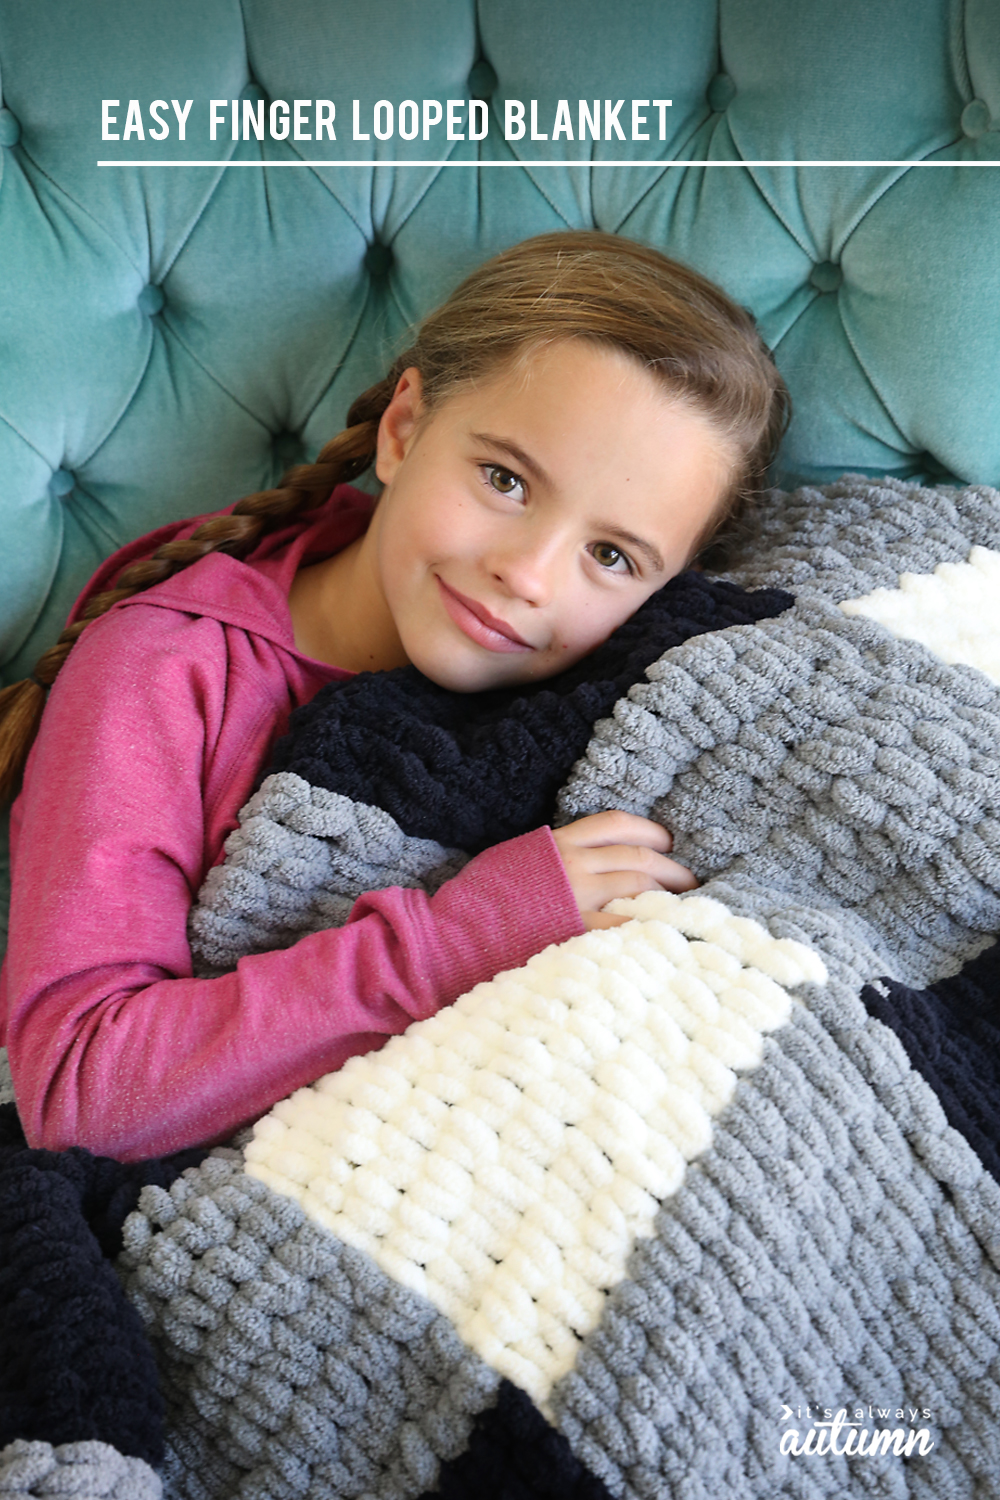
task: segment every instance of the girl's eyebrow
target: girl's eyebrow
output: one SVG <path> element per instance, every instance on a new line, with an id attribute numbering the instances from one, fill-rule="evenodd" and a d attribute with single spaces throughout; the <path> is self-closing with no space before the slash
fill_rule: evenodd
<path id="1" fill-rule="evenodd" d="M 469 435 L 476 442 L 495 449 L 499 449 L 510 455 L 520 467 L 528 471 L 530 475 L 550 489 L 555 487 L 551 478 L 542 466 L 513 441 L 490 433 L 474 432 Z"/>
<path id="2" fill-rule="evenodd" d="M 550 489 L 555 487 L 547 472 L 518 445 L 510 440 L 494 434 L 474 432 L 469 435 L 476 442 L 488 447 L 501 450 L 510 455 L 521 468 L 525 469 L 535 478 Z M 659 572 L 665 571 L 665 564 L 662 554 L 651 542 L 623 528 L 610 524 L 598 522 L 594 530 L 613 539 L 622 541 L 642 553 L 653 570 Z"/>
<path id="3" fill-rule="evenodd" d="M 665 563 L 661 553 L 653 544 L 643 538 L 620 527 L 598 522 L 594 529 L 614 540 L 619 540 L 624 542 L 642 553 L 653 570 L 660 572 L 665 571 Z"/>

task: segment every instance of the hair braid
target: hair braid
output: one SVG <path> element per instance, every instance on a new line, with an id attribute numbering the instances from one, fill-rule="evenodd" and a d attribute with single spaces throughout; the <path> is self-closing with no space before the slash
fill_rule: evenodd
<path id="1" fill-rule="evenodd" d="M 262 537 L 298 515 L 320 507 L 336 485 L 358 477 L 374 460 L 378 424 L 395 384 L 383 380 L 353 403 L 347 428 L 323 447 L 315 463 L 296 465 L 286 472 L 278 487 L 243 497 L 228 514 L 209 517 L 187 538 L 165 542 L 149 557 L 126 565 L 110 587 L 88 599 L 73 622 L 63 630 L 56 643 L 41 655 L 31 676 L 0 691 L 0 803 L 14 793 L 41 719 L 48 690 L 85 627 L 117 603 L 169 578 L 213 551 L 242 559 L 251 554 Z"/>

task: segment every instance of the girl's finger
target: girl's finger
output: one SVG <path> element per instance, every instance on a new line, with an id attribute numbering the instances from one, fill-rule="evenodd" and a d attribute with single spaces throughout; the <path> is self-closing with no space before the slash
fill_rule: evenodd
<path id="1" fill-rule="evenodd" d="M 589 887 L 590 899 L 586 903 L 587 909 L 601 909 L 612 900 L 632 898 L 649 891 L 666 890 L 684 890 L 692 888 L 695 883 L 688 870 L 677 866 L 684 879 L 661 881 L 639 872 L 626 870 L 615 870 L 600 876 L 591 877 Z"/>
<path id="2" fill-rule="evenodd" d="M 661 889 L 657 882 L 629 871 L 614 871 L 592 881 L 589 887 L 590 899 L 584 902 L 587 910 L 600 910 L 613 900 L 634 898 L 646 892 Z"/>
<path id="3" fill-rule="evenodd" d="M 656 883 L 675 889 L 674 882 L 690 877 L 690 871 L 678 862 L 645 846 L 627 845 L 608 845 L 587 849 L 585 870 L 591 875 L 600 876 L 613 871 L 627 871 L 650 877 Z"/>
<path id="4" fill-rule="evenodd" d="M 692 871 L 678 862 L 668 859 L 665 863 L 671 867 L 669 875 L 665 878 L 660 878 L 659 883 L 663 889 L 676 893 L 697 889 L 699 883 Z"/>
<path id="5" fill-rule="evenodd" d="M 672 836 L 668 830 L 653 820 L 619 810 L 610 810 L 582 818 L 555 831 L 557 842 L 563 837 L 576 848 L 593 848 L 608 845 L 640 845 L 666 853 L 672 848 Z"/>
<path id="6" fill-rule="evenodd" d="M 624 915 L 617 915 L 601 911 L 603 912 L 582 912 L 582 920 L 587 931 L 598 929 L 604 929 L 620 925 L 632 920 L 632 918 Z"/>

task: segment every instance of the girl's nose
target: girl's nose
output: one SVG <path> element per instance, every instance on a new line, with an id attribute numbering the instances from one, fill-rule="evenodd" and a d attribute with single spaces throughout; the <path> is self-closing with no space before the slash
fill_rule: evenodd
<path id="1" fill-rule="evenodd" d="M 488 570 L 508 594 L 537 607 L 549 604 L 556 593 L 559 558 L 556 546 L 534 539 L 529 543 L 498 550 L 485 559 Z"/>

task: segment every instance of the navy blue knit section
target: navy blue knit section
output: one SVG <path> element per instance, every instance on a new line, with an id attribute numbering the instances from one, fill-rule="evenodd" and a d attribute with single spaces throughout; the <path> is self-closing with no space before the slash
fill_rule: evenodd
<path id="1" fill-rule="evenodd" d="M 657 592 L 596 651 L 565 673 L 531 687 L 476 694 L 455 693 L 435 685 L 411 667 L 371 674 L 328 686 L 292 715 L 290 731 L 276 746 L 270 770 L 294 772 L 309 783 L 386 810 L 406 833 L 475 852 L 552 820 L 558 790 L 589 741 L 596 720 L 610 713 L 614 704 L 663 652 L 697 635 L 778 615 L 794 603 L 792 596 L 775 588 L 750 592 L 688 571 Z"/>
<path id="2" fill-rule="evenodd" d="M 58 1152 L 27 1149 L 13 1104 L 0 1107 L 0 1357 L 0 1449 L 16 1438 L 61 1443 L 85 1440 L 104 1441 L 122 1453 L 156 1465 L 163 1454 L 163 1414 L 154 1356 L 137 1313 L 126 1298 L 108 1256 L 120 1248 L 122 1223 L 148 1181 L 167 1187 L 185 1166 L 196 1164 L 206 1153 L 189 1152 L 164 1160 L 127 1165 L 94 1156 L 79 1148 Z"/>
<path id="3" fill-rule="evenodd" d="M 610 1500 L 609 1491 L 573 1454 L 566 1439 L 546 1421 L 526 1394 L 505 1380 L 500 1384 L 497 1405 L 476 1417 L 468 1448 L 456 1459 L 443 1463 L 435 1490 L 426 1494 L 420 1500 Z"/>
<path id="4" fill-rule="evenodd" d="M 921 992 L 886 978 L 878 982 L 885 995 L 873 986 L 865 986 L 861 994 L 869 1013 L 891 1028 L 898 1035 L 912 1064 L 937 1093 L 949 1124 L 965 1137 L 989 1172 L 1000 1182 L 1000 943 L 996 943 L 950 978 L 943 979 Z"/>

